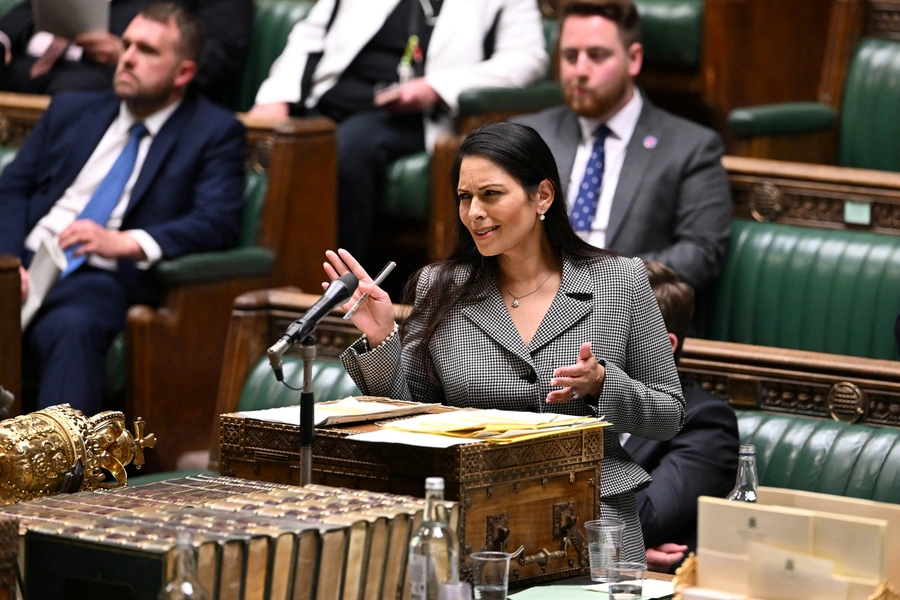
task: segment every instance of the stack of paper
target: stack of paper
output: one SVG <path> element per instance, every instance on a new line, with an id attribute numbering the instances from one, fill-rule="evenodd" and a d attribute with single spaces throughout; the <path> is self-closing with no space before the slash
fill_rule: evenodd
<path id="1" fill-rule="evenodd" d="M 440 409 L 440 405 L 393 400 L 387 398 L 357 397 L 352 396 L 339 400 L 316 403 L 314 407 L 314 422 L 316 426 L 325 426 L 377 420 L 424 413 L 436 409 Z M 252 411 L 243 411 L 238 414 L 248 418 L 263 421 L 296 425 L 300 425 L 300 406 L 291 406 Z"/>
<path id="2" fill-rule="evenodd" d="M 383 425 L 384 429 L 412 433 L 436 435 L 499 443 L 506 443 L 525 440 L 557 433 L 561 431 L 589 427 L 602 427 L 609 424 L 600 419 L 591 417 L 576 417 L 551 413 L 538 413 L 489 409 L 487 410 L 465 410 L 423 415 L 407 419 L 389 422 Z"/>

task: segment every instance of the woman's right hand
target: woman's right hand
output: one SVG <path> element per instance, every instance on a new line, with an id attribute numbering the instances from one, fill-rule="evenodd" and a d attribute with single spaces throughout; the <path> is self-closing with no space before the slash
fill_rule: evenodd
<path id="1" fill-rule="evenodd" d="M 339 248 L 337 253 L 330 250 L 325 252 L 328 260 L 323 266 L 326 274 L 331 281 L 349 272 L 356 276 L 359 281 L 359 286 L 351 298 L 341 307 L 345 310 L 349 310 L 363 294 L 368 293 L 369 297 L 357 310 L 351 318 L 355 326 L 365 333 L 370 348 L 376 347 L 393 332 L 394 324 L 394 309 L 389 295 L 381 289 L 348 251 Z M 327 288 L 328 284 L 323 282 L 323 288 Z"/>

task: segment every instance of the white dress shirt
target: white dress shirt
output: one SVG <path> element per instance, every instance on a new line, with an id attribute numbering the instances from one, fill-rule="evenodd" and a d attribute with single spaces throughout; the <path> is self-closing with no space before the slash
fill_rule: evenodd
<path id="1" fill-rule="evenodd" d="M 75 221 L 86 205 L 127 144 L 132 126 L 138 121 L 123 102 L 120 106 L 119 114 L 113 121 L 78 175 L 69 187 L 46 215 L 38 222 L 25 239 L 25 248 L 36 252 L 43 240 L 54 240 L 70 224 Z M 132 191 L 153 140 L 166 121 L 182 102 L 178 101 L 142 120 L 148 132 L 140 142 L 134 169 L 117 204 L 114 208 L 106 225 L 107 229 L 118 230 L 131 197 Z M 128 234 L 132 236 L 147 256 L 147 260 L 139 262 L 137 266 L 143 269 L 149 268 L 162 257 L 162 251 L 157 242 L 143 230 L 127 230 Z M 89 265 L 108 270 L 116 270 L 116 260 L 104 258 L 92 253 L 87 260 Z"/>
<path id="2" fill-rule="evenodd" d="M 613 199 L 626 154 L 627 147 L 631 139 L 643 106 L 643 101 L 639 91 L 635 89 L 632 99 L 605 123 L 610 132 L 605 141 L 604 148 L 605 155 L 603 176 L 597 209 L 589 231 L 577 233 L 586 241 L 592 245 L 601 248 L 605 247 L 607 230 Z M 596 138 L 596 132 L 603 123 L 595 119 L 578 117 L 582 137 L 577 149 L 568 185 L 567 204 L 568 211 L 574 205 Z"/>

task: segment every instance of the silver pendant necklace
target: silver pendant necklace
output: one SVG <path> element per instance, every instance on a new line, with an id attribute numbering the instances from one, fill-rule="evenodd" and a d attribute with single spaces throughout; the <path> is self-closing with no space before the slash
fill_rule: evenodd
<path id="1" fill-rule="evenodd" d="M 519 299 L 532 295 L 542 288 L 544 284 L 548 281 L 553 272 L 552 270 L 542 283 L 536 288 L 530 292 L 522 295 L 518 296 L 511 292 L 506 286 L 502 286 L 513 298 L 511 305 L 512 308 L 517 308 L 519 305 Z"/>

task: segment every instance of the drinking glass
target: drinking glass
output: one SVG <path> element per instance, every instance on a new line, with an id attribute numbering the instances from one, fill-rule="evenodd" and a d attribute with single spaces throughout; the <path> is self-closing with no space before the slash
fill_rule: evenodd
<path id="1" fill-rule="evenodd" d="M 515 556 L 504 552 L 476 552 L 471 555 L 473 570 L 474 600 L 506 600 L 507 594 L 509 567 L 510 556 Z"/>
<path id="2" fill-rule="evenodd" d="M 624 527 L 624 523 L 618 520 L 602 519 L 585 522 L 585 527 L 587 534 L 589 561 L 592 582 L 608 582 L 607 568 L 609 564 L 619 561 L 621 551 Z"/>

